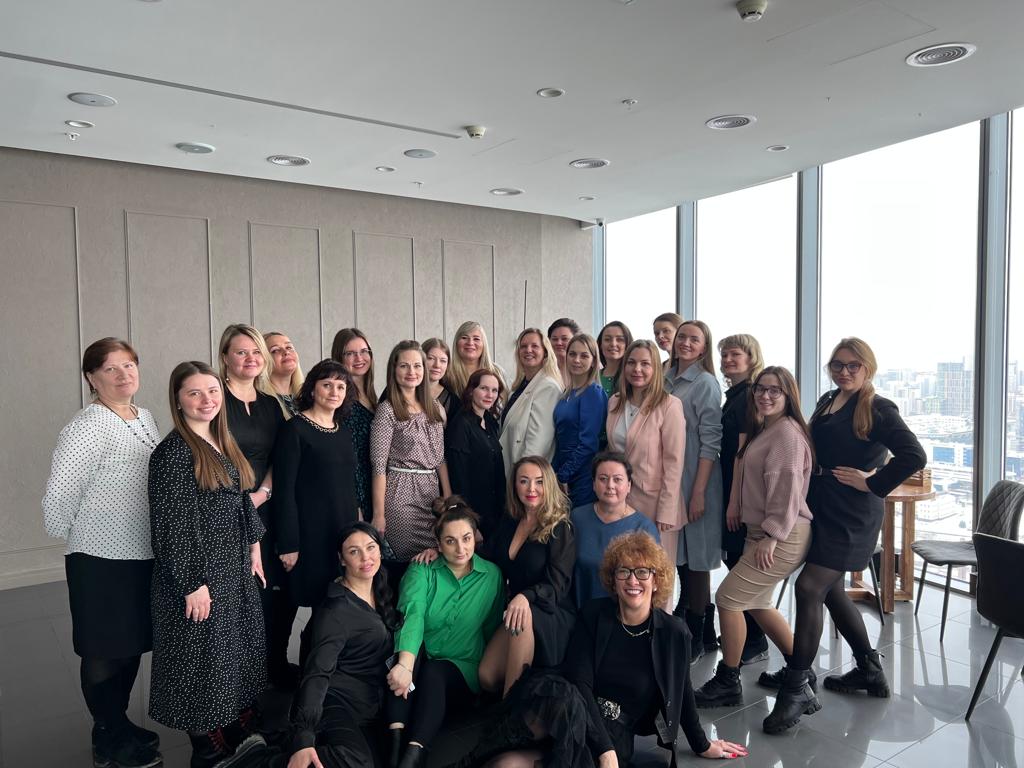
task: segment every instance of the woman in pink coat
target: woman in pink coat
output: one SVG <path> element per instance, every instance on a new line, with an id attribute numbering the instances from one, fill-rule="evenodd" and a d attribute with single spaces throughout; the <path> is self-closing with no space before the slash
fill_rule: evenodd
<path id="1" fill-rule="evenodd" d="M 606 428 L 609 448 L 625 453 L 634 468 L 632 488 L 626 502 L 653 520 L 661 533 L 661 543 L 671 561 L 676 555 L 678 532 L 686 522 L 685 505 L 680 493 L 685 441 L 685 424 L 681 401 L 665 391 L 658 348 L 650 340 L 636 340 L 628 347 L 618 392 L 610 398 Z"/>

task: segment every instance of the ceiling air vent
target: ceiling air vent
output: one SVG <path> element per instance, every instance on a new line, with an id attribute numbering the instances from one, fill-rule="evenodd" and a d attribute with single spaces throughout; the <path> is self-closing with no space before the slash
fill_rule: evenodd
<path id="1" fill-rule="evenodd" d="M 735 115 L 724 115 L 715 117 L 708 120 L 704 123 L 707 127 L 715 130 L 730 130 L 745 127 L 753 123 L 758 119 L 752 115 L 733 114 Z"/>
<path id="2" fill-rule="evenodd" d="M 609 160 L 598 158 L 582 158 L 572 161 L 569 165 L 574 168 L 581 169 L 594 169 L 606 167 L 611 164 Z"/>
<path id="3" fill-rule="evenodd" d="M 976 50 L 976 46 L 968 43 L 945 43 L 927 47 L 911 53 L 905 60 L 908 65 L 918 67 L 926 67 L 941 66 L 962 60 L 972 55 Z"/>
<path id="4" fill-rule="evenodd" d="M 307 165 L 311 162 L 309 159 L 301 156 L 281 155 L 272 155 L 266 158 L 269 163 L 281 166 L 290 166 L 294 167 Z"/>

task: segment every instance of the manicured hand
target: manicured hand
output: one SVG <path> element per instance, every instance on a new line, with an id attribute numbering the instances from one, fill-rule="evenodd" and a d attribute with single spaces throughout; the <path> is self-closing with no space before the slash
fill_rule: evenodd
<path id="1" fill-rule="evenodd" d="M 755 561 L 759 569 L 766 572 L 773 566 L 774 560 L 774 552 L 778 541 L 770 536 L 766 536 L 758 542 L 754 553 Z"/>
<path id="2" fill-rule="evenodd" d="M 289 760 L 286 768 L 324 768 L 314 747 L 301 749 L 293 754 Z"/>
<path id="3" fill-rule="evenodd" d="M 264 588 L 268 587 L 263 569 L 260 543 L 256 542 L 250 546 L 251 572 L 262 584 Z"/>
<path id="4" fill-rule="evenodd" d="M 429 548 L 410 558 L 412 563 L 429 564 L 438 558 L 439 554 L 437 549 L 433 548 Z"/>
<path id="5" fill-rule="evenodd" d="M 503 620 L 504 625 L 508 631 L 516 635 L 523 631 L 526 625 L 531 609 L 529 601 L 521 594 L 520 594 L 511 599 L 504 613 Z"/>
<path id="6" fill-rule="evenodd" d="M 739 757 L 744 757 L 748 755 L 748 750 L 742 745 L 719 739 L 711 741 L 711 745 L 707 751 L 703 752 L 700 756 L 705 758 L 718 759 L 718 758 L 731 759 Z"/>
<path id="7" fill-rule="evenodd" d="M 185 597 L 185 618 L 198 622 L 206 620 L 209 616 L 211 611 L 212 601 L 208 587 L 204 584 L 198 589 Z"/>
<path id="8" fill-rule="evenodd" d="M 849 467 L 836 467 L 832 471 L 834 477 L 841 483 L 847 485 L 863 492 L 870 492 L 866 482 L 867 478 L 875 474 L 876 469 L 869 472 Z"/>
<path id="9" fill-rule="evenodd" d="M 409 688 L 412 681 L 412 672 L 402 665 L 396 664 L 389 672 L 387 676 L 387 680 L 389 688 L 396 696 L 400 696 L 404 698 L 408 698 Z"/>

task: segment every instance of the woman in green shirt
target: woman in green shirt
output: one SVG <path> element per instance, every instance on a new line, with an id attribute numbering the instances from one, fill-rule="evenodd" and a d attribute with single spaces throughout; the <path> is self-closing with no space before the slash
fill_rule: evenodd
<path id="1" fill-rule="evenodd" d="M 393 694 L 386 705 L 394 746 L 400 746 L 403 732 L 408 734 L 408 745 L 399 768 L 415 768 L 426 763 L 426 751 L 444 722 L 446 713 L 469 707 L 480 689 L 477 669 L 487 640 L 500 623 L 504 605 L 503 580 L 499 568 L 475 554 L 478 517 L 460 496 L 437 500 L 433 509 L 438 518 L 434 530 L 441 556 L 429 564 L 413 563 L 400 583 L 399 609 L 405 617 L 404 625 L 395 635 L 396 662 L 388 675 L 388 685 Z"/>

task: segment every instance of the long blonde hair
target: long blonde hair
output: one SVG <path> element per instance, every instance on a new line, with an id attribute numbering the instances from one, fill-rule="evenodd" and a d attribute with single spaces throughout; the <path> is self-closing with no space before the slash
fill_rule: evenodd
<path id="1" fill-rule="evenodd" d="M 292 373 L 289 382 L 289 394 L 293 397 L 297 396 L 301 390 L 305 378 L 297 351 L 296 352 L 296 368 Z M 263 339 L 269 350 L 271 344 L 269 340 L 271 337 L 278 336 L 285 338 L 289 338 L 285 333 L 277 331 L 270 331 L 263 334 Z M 268 376 L 273 374 L 273 358 L 271 354 Z"/>
<path id="2" fill-rule="evenodd" d="M 248 338 L 259 350 L 264 361 L 263 368 L 254 381 L 255 388 L 262 393 L 270 395 L 276 398 L 276 392 L 273 387 L 269 375 L 272 364 L 272 359 L 262 334 L 252 326 L 245 324 L 231 324 L 224 329 L 219 344 L 219 378 L 225 383 L 229 381 L 226 359 L 228 350 L 233 339 L 240 335 Z"/>
<path id="3" fill-rule="evenodd" d="M 364 333 L 356 327 L 339 329 L 332 341 L 331 358 L 345 366 L 344 353 L 345 347 L 353 340 L 358 339 L 364 342 L 370 353 L 370 363 L 366 373 L 363 378 L 362 387 L 363 392 L 370 404 L 370 410 L 374 411 L 378 403 L 378 396 L 374 387 L 374 357 L 372 348 Z"/>
<path id="4" fill-rule="evenodd" d="M 661 368 L 659 349 L 653 340 L 639 339 L 631 343 L 624 354 L 620 372 L 624 369 L 630 355 L 636 350 L 643 349 L 650 355 L 653 374 L 652 380 L 647 389 L 641 411 L 648 413 L 662 404 L 666 398 L 671 396 L 665 389 L 664 373 Z M 626 403 L 630 401 L 633 393 L 633 388 L 625 376 L 619 376 L 618 401 L 611 407 L 611 411 L 616 413 L 624 409 Z"/>
<path id="5" fill-rule="evenodd" d="M 599 382 L 600 368 L 599 354 L 596 342 L 593 337 L 585 333 L 578 333 L 572 337 L 566 348 L 566 356 L 574 343 L 584 345 L 592 357 L 591 366 L 584 384 L 580 389 L 584 389 L 592 384 Z M 573 391 L 570 373 L 569 382 L 566 386 L 563 398 L 568 398 Z"/>
<path id="6" fill-rule="evenodd" d="M 417 401 L 427 418 L 431 422 L 442 422 L 443 420 L 439 406 L 434 398 L 430 396 L 426 357 L 419 343 L 414 340 L 405 340 L 398 343 L 393 349 L 389 357 L 387 367 L 387 375 L 386 398 L 391 405 L 397 421 L 406 421 L 411 417 L 399 384 L 396 379 L 397 365 L 401 352 L 414 351 L 418 353 L 423 367 L 423 377 L 421 383 L 415 388 L 415 396 Z"/>
<path id="7" fill-rule="evenodd" d="M 569 500 L 561 489 L 556 475 L 548 459 L 538 456 L 526 456 L 515 462 L 509 477 L 506 507 L 510 516 L 518 521 L 525 517 L 526 511 L 516 491 L 516 482 L 519 469 L 526 464 L 531 464 L 537 467 L 541 472 L 545 496 L 537 513 L 537 529 L 529 536 L 530 540 L 545 543 L 551 538 L 558 524 L 568 520 L 570 510 Z"/>
<path id="8" fill-rule="evenodd" d="M 685 325 L 691 325 L 699 329 L 704 337 L 705 349 L 700 359 L 696 363 L 703 369 L 715 377 L 715 371 L 712 359 L 712 351 L 714 347 L 710 330 L 705 322 L 698 320 L 686 320 L 676 329 L 676 335 L 673 339 L 673 345 L 670 358 L 674 367 L 678 368 L 678 359 L 675 353 L 675 340 L 679 332 L 679 328 Z"/>
<path id="9" fill-rule="evenodd" d="M 834 348 L 829 357 L 830 363 L 840 349 L 846 349 L 864 366 L 865 372 L 864 384 L 859 391 L 853 418 L 854 433 L 859 439 L 867 440 L 873 426 L 873 415 L 872 411 L 875 392 L 872 380 L 877 370 L 877 361 L 873 351 L 867 343 L 856 337 L 845 337 Z M 820 415 L 827 404 L 817 409 L 811 419 L 812 424 Z M 831 372 L 826 363 L 826 369 L 831 377 Z"/>
<path id="10" fill-rule="evenodd" d="M 205 440 L 197 435 L 188 424 L 179 405 L 178 394 L 185 380 L 194 375 L 206 375 L 217 379 L 223 393 L 226 383 L 208 364 L 198 361 L 187 361 L 178 364 L 171 373 L 169 383 L 169 400 L 174 428 L 182 437 L 192 452 L 195 477 L 200 488 L 204 490 L 214 490 L 234 487 L 231 478 L 213 447 Z M 220 445 L 223 454 L 238 470 L 240 490 L 247 491 L 254 487 L 256 480 L 252 468 L 229 430 L 226 409 L 222 400 L 221 409 L 210 424 L 211 433 Z"/>
<path id="11" fill-rule="evenodd" d="M 449 384 L 460 399 L 463 395 L 471 372 L 461 358 L 458 352 L 458 342 L 459 338 L 470 333 L 475 330 L 480 332 L 482 351 L 479 360 L 478 368 L 485 369 L 495 374 L 504 383 L 503 378 L 491 359 L 487 337 L 483 327 L 478 321 L 465 321 L 455 331 L 451 347 L 453 351 L 450 357 L 447 375 Z"/>
<path id="12" fill-rule="evenodd" d="M 544 353 L 544 358 L 542 366 L 538 372 L 537 376 L 547 376 L 557 383 L 561 391 L 563 387 L 562 374 L 558 368 L 556 356 L 547 337 L 540 329 L 533 327 L 523 329 L 517 337 L 515 344 L 516 374 L 511 388 L 513 391 L 520 385 L 525 378 L 526 374 L 519 357 L 519 346 L 525 337 L 534 333 L 539 337 Z"/>
<path id="13" fill-rule="evenodd" d="M 753 381 L 761 372 L 764 368 L 764 360 L 760 345 L 753 335 L 740 333 L 727 336 L 718 342 L 717 349 L 720 355 L 724 350 L 738 348 L 747 354 L 750 359 L 750 368 L 746 380 Z M 736 383 L 726 376 L 726 380 L 731 386 Z"/>

